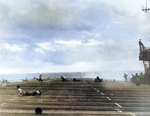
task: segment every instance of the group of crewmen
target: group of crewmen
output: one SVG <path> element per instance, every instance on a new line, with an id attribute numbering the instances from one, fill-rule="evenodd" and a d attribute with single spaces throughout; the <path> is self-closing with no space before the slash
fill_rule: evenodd
<path id="1" fill-rule="evenodd" d="M 103 80 L 103 78 L 100 79 L 98 75 L 95 79 L 95 82 L 102 82 Z M 63 81 L 67 81 L 67 79 L 65 77 L 61 76 L 61 80 Z M 80 79 L 78 78 L 73 78 L 73 81 L 80 81 Z"/>
<path id="2" fill-rule="evenodd" d="M 28 92 L 22 89 L 21 89 L 20 85 L 17 85 L 17 88 L 18 92 L 17 96 L 28 96 L 41 95 L 41 91 L 37 90 L 35 90 Z M 43 74 L 38 74 L 39 76 L 39 78 L 35 78 L 35 77 L 33 78 L 39 81 L 43 81 L 42 78 Z M 26 80 L 27 82 L 27 77 Z"/>
<path id="3" fill-rule="evenodd" d="M 67 81 L 67 79 L 65 77 L 61 76 L 61 80 L 63 81 Z M 80 79 L 78 78 L 73 78 L 73 81 L 80 81 Z"/>
<path id="4" fill-rule="evenodd" d="M 95 79 L 95 82 L 102 82 L 103 80 L 103 78 L 100 79 L 98 75 Z M 125 72 L 123 76 L 125 80 L 125 82 L 128 82 L 128 76 Z"/>
<path id="5" fill-rule="evenodd" d="M 98 75 L 95 79 L 95 82 L 102 82 L 103 80 L 103 78 L 100 79 Z"/>
<path id="6" fill-rule="evenodd" d="M 21 89 L 20 85 L 17 85 L 18 92 L 18 96 L 24 96 L 37 95 L 41 95 L 41 91 L 37 90 L 37 91 L 28 92 L 23 90 L 24 89 Z M 99 77 L 98 75 L 95 79 L 95 82 L 102 82 L 103 80 L 103 78 L 99 78 Z M 39 81 L 43 81 L 42 78 L 43 74 L 39 74 L 39 78 L 38 79 L 34 77 L 34 79 L 38 80 Z M 127 79 L 128 75 L 125 73 L 124 72 L 124 76 L 123 76 L 125 80 L 125 82 L 128 82 L 128 77 Z M 61 80 L 63 81 L 67 81 L 67 79 L 65 77 L 61 76 Z M 73 81 L 80 81 L 80 79 L 78 78 L 73 78 Z"/>

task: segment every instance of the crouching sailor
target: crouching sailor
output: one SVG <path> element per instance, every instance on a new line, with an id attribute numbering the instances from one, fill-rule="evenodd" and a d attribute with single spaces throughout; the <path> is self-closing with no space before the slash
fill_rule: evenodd
<path id="1" fill-rule="evenodd" d="M 21 86 L 19 85 L 17 85 L 18 92 L 18 96 L 28 96 L 41 95 L 41 91 L 37 91 L 39 90 L 30 92 L 25 91 L 19 87 Z"/>

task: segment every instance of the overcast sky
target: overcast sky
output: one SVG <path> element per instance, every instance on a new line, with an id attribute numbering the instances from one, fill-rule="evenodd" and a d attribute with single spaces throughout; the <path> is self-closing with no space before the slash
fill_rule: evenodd
<path id="1" fill-rule="evenodd" d="M 21 73 L 32 72 L 36 73 L 45 72 L 55 72 L 90 71 L 116 71 L 145 70 L 142 61 L 139 61 L 139 47 L 138 42 L 140 38 L 145 45 L 150 47 L 150 13 L 146 13 L 141 10 L 145 4 L 145 0 L 0 0 L 0 73 Z M 148 0 L 149 5 L 150 7 L 150 1 Z"/>

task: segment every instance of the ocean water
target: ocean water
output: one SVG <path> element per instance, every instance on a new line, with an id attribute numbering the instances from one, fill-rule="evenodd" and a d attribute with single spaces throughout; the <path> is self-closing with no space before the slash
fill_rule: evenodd
<path id="1" fill-rule="evenodd" d="M 43 78 L 50 77 L 59 77 L 63 76 L 67 78 L 67 77 L 70 78 L 96 78 L 98 75 L 101 79 L 102 78 L 105 80 L 113 80 L 115 79 L 117 81 L 124 81 L 124 77 L 123 76 L 125 72 L 128 76 L 128 78 L 129 80 L 132 76 L 132 74 L 139 73 L 144 73 L 144 71 L 97 71 L 95 72 L 64 72 L 48 73 L 43 73 Z M 39 73 L 23 73 L 21 74 L 0 74 L 0 81 L 3 81 L 3 79 L 8 81 L 9 82 L 20 82 L 25 79 L 27 78 L 29 80 L 35 78 L 33 77 L 39 78 Z"/>

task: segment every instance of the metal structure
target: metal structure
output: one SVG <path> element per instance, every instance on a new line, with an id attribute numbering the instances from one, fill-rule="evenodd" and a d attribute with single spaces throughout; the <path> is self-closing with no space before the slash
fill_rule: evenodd
<path id="1" fill-rule="evenodd" d="M 139 55 L 139 60 L 142 60 L 144 65 L 145 71 L 145 73 L 150 73 L 150 48 L 149 47 L 145 47 L 143 43 L 141 42 L 141 38 L 139 41 L 140 52 Z"/>
<path id="2" fill-rule="evenodd" d="M 145 7 L 145 9 L 143 5 L 142 7 L 142 11 L 148 12 L 146 11 L 150 10 L 150 8 L 147 8 L 147 0 L 146 0 Z"/>

